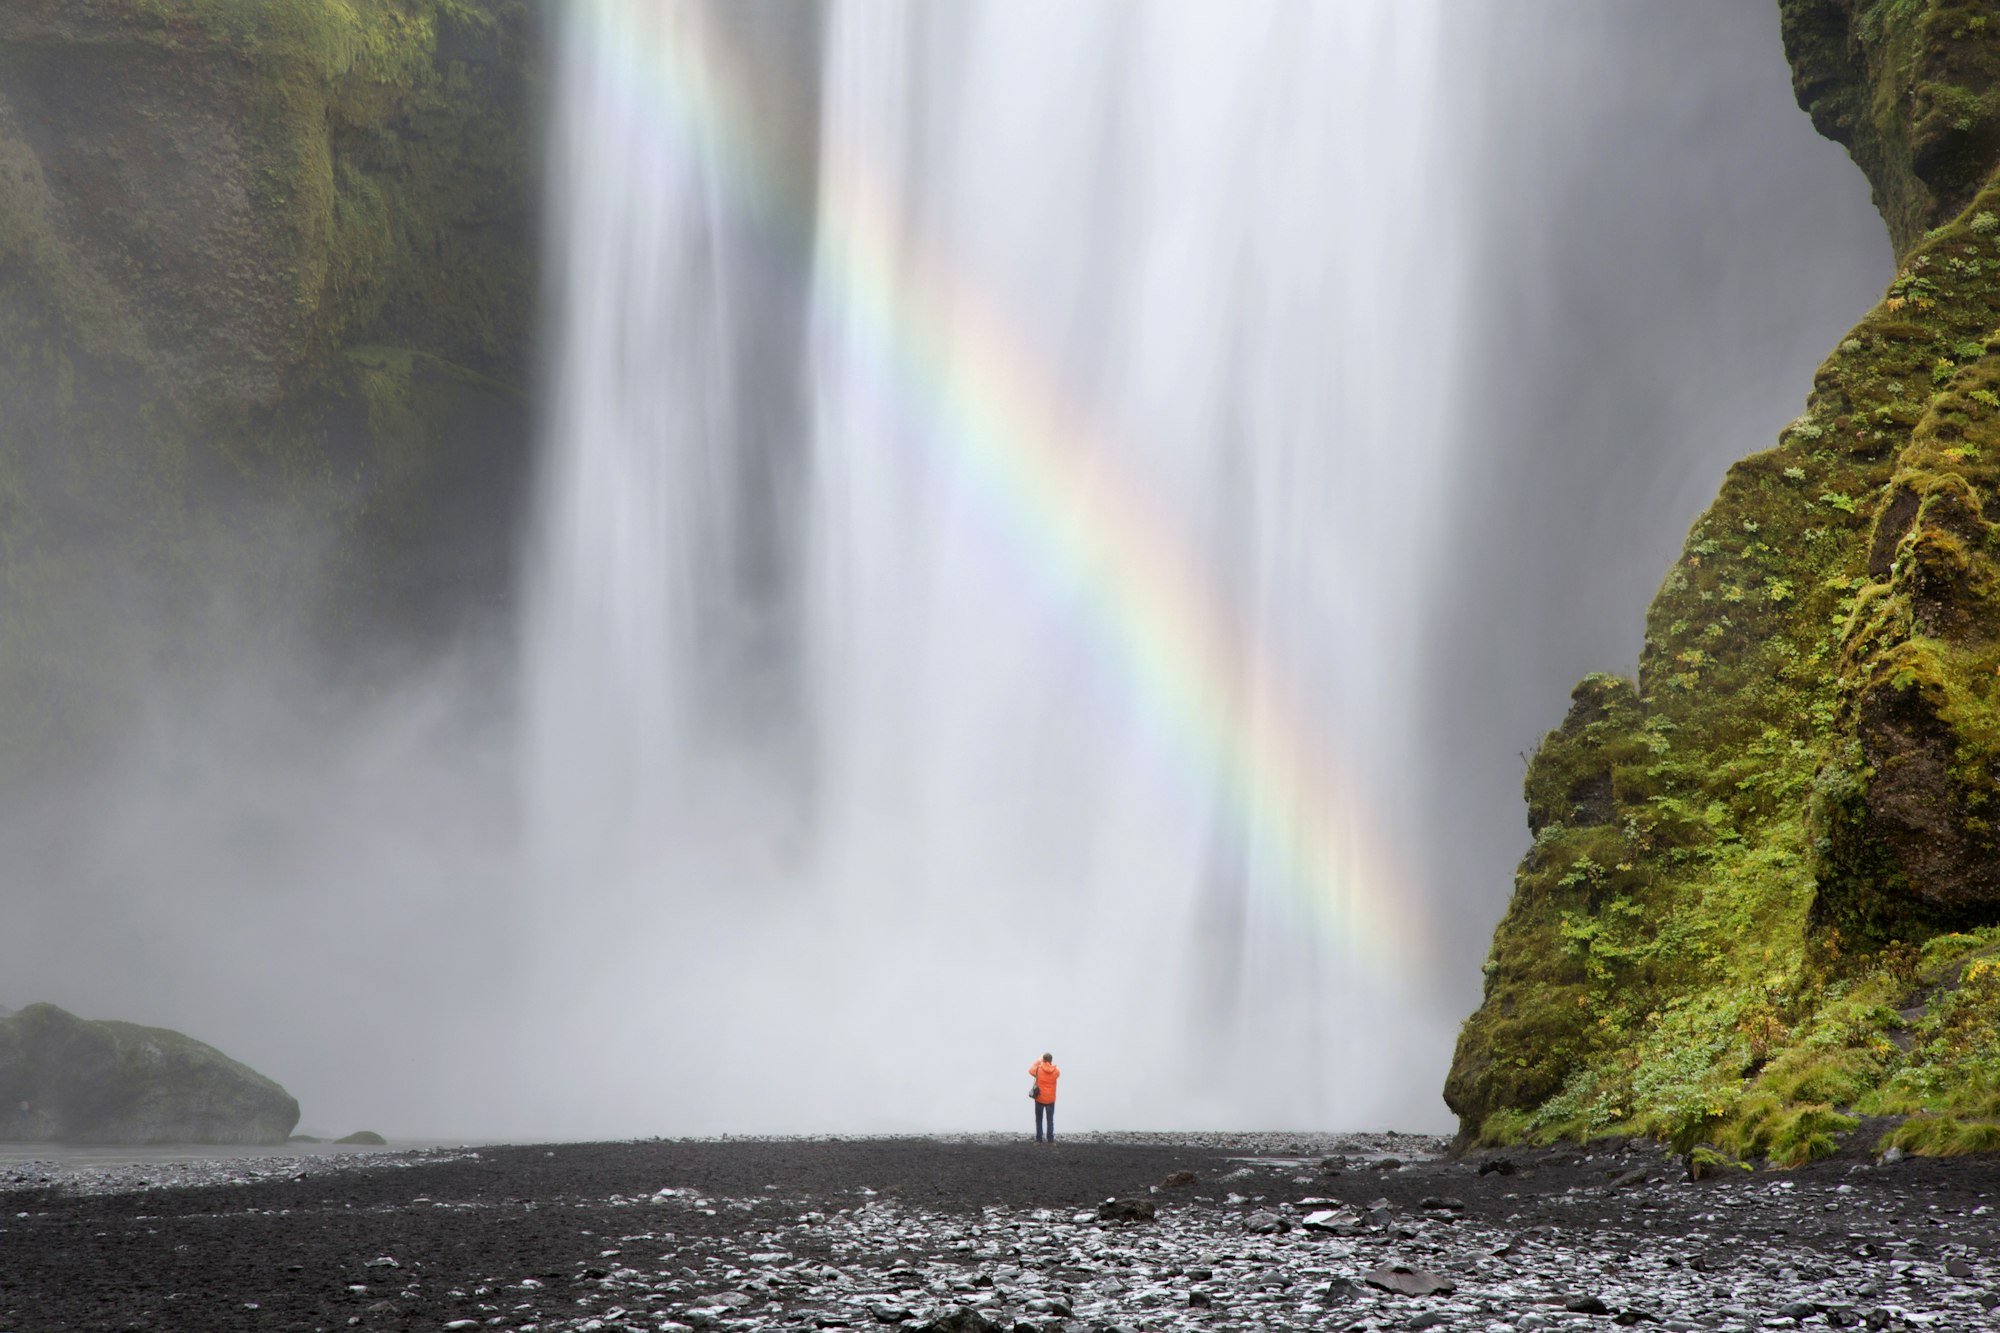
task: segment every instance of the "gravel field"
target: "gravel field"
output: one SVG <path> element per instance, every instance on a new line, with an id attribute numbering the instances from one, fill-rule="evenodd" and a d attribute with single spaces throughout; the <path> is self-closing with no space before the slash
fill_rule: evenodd
<path id="1" fill-rule="evenodd" d="M 0 1166 L 0 1333 L 63 1329 L 503 1329 L 530 1330 L 784 1329 L 1033 1330 L 1367 1329 L 1856 1328 L 2000 1329 L 2000 1240 L 1992 1207 L 2000 1166 L 1990 1159 L 1882 1164 L 1854 1155 L 1797 1169 L 1691 1182 L 1674 1158 L 1636 1147 L 1446 1158 L 1440 1139 L 1387 1135 L 1133 1134 L 1080 1136 L 1052 1145 L 992 1135 L 880 1139 L 746 1139 L 432 1149 L 421 1152 L 111 1163 L 11 1160 Z"/>

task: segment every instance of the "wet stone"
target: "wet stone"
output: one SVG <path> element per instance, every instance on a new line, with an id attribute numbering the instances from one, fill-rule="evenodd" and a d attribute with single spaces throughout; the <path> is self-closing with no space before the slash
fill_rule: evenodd
<path id="1" fill-rule="evenodd" d="M 1453 1293 L 1457 1283 L 1436 1273 L 1399 1264 L 1371 1269 L 1362 1275 L 1362 1279 L 1367 1285 L 1380 1290 L 1413 1297 Z"/>

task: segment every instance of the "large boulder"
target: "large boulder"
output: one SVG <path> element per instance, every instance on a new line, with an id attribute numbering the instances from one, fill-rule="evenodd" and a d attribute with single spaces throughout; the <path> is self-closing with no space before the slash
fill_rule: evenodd
<path id="1" fill-rule="evenodd" d="M 283 1144 L 299 1119 L 299 1104 L 281 1086 L 207 1045 L 177 1032 L 114 1021 L 86 1021 L 50 1004 L 35 1004 L 0 1020 L 0 1141 L 138 1144 Z"/>

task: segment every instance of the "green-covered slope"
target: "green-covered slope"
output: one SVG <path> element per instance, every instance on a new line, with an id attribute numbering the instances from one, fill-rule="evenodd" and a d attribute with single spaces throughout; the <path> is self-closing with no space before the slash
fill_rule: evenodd
<path id="1" fill-rule="evenodd" d="M 151 669 L 199 669 L 218 598 L 291 611 L 312 633 L 336 635 L 359 618 L 430 624 L 446 598 L 498 584 L 490 568 L 454 568 L 455 553 L 506 540 L 508 479 L 521 468 L 527 434 L 522 406 L 534 290 L 531 208 L 533 29 L 524 0 L 11 0 L 0 8 L 0 774 L 85 746 Z"/>
<path id="2" fill-rule="evenodd" d="M 1865 169 L 1903 258 L 1896 282 L 1818 371 L 1804 412 L 1769 450 L 1734 466 L 1651 605 L 1637 683 L 1596 676 L 1578 686 L 1569 716 L 1534 755 L 1525 783 L 1534 840 L 1488 958 L 1484 1003 L 1464 1026 L 1445 1093 L 1467 1136 L 1491 1141 L 1635 1132 L 1793 1161 L 1825 1152 L 1864 1115 L 1913 1116 L 1895 1132 L 1908 1146 L 1943 1151 L 2000 1143 L 2000 667 L 2000 302 L 2000 0 L 1781 0 L 1799 102 Z"/>

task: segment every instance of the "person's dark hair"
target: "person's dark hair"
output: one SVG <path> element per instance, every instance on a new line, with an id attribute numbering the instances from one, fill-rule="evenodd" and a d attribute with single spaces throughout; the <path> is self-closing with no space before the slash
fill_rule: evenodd
<path id="1" fill-rule="evenodd" d="M 1048 1052 L 1045 1051 L 1042 1057 L 1044 1062 L 1052 1062 L 1052 1055 Z"/>

